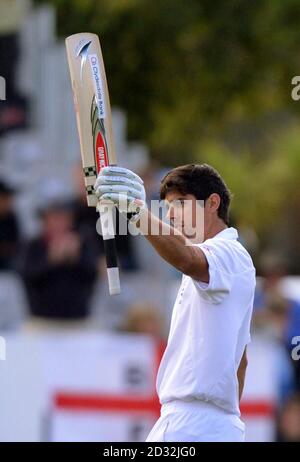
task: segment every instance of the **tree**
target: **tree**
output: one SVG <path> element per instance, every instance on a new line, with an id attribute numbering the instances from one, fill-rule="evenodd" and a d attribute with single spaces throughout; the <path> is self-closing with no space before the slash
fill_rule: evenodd
<path id="1" fill-rule="evenodd" d="M 108 76 L 112 103 L 124 109 L 129 116 L 129 137 L 145 141 L 150 147 L 154 156 L 169 162 L 181 162 L 183 153 L 186 158 L 193 158 L 198 142 L 213 139 L 226 139 L 227 128 L 241 123 L 253 125 L 258 119 L 260 128 L 272 114 L 291 113 L 299 115 L 299 106 L 290 100 L 290 81 L 300 70 L 299 50 L 300 40 L 299 28 L 300 6 L 298 0 L 250 2 L 246 0 L 211 1 L 205 0 L 162 0 L 155 2 L 148 0 L 51 0 L 57 8 L 59 35 L 64 36 L 87 29 L 100 35 Z M 264 133 L 257 133 L 258 143 L 266 138 Z M 243 143 L 243 133 L 239 134 Z"/>

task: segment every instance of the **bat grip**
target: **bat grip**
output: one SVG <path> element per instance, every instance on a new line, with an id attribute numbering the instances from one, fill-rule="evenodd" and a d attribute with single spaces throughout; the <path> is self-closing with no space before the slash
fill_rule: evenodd
<path id="1" fill-rule="evenodd" d="M 120 294 L 121 290 L 120 285 L 119 271 L 117 259 L 116 243 L 115 238 L 113 219 L 113 212 L 114 206 L 110 204 L 105 206 L 105 210 L 100 211 L 98 207 L 97 208 L 100 214 L 102 233 L 103 238 L 104 248 L 106 259 L 107 271 L 109 290 L 110 295 Z"/>

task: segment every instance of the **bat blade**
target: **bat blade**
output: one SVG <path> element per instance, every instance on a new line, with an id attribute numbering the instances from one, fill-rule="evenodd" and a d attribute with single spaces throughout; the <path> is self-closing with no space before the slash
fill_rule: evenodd
<path id="1" fill-rule="evenodd" d="M 75 106 L 81 150 L 81 154 L 86 186 L 88 206 L 97 206 L 97 199 L 94 194 L 93 187 L 97 175 L 104 166 L 111 164 L 116 164 L 116 158 L 113 135 L 111 109 L 104 65 L 99 39 L 97 35 L 89 33 L 82 33 L 72 35 L 66 39 L 66 46 Z"/>
<path id="2" fill-rule="evenodd" d="M 113 135 L 111 110 L 108 90 L 103 59 L 99 39 L 97 35 L 89 33 L 79 33 L 66 38 L 66 47 L 75 107 L 81 154 L 88 206 L 97 206 L 98 200 L 95 195 L 94 184 L 97 176 L 103 167 L 116 164 L 116 156 Z M 108 206 L 106 214 L 100 213 L 108 273 L 109 289 L 111 294 L 120 293 L 119 273 L 118 269 L 114 234 L 112 226 L 112 208 Z"/>

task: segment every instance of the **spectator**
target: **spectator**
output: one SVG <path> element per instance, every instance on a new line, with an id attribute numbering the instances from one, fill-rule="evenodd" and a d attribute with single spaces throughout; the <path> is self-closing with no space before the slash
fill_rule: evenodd
<path id="1" fill-rule="evenodd" d="M 300 442 L 300 394 L 295 394 L 290 397 L 284 405 L 279 414 L 278 423 L 278 442 Z"/>
<path id="2" fill-rule="evenodd" d="M 266 306 L 262 309 L 255 313 L 253 320 L 254 322 L 253 326 L 257 330 L 261 330 L 266 334 L 274 341 L 278 343 L 278 355 L 277 353 L 278 375 L 279 395 L 281 401 L 285 400 L 290 393 L 295 390 L 297 385 L 295 373 L 295 365 L 290 353 L 291 347 L 291 343 L 288 342 L 288 331 L 290 320 L 290 312 L 291 306 L 288 300 L 277 293 L 272 294 L 269 293 L 265 300 Z"/>
<path id="3" fill-rule="evenodd" d="M 275 253 L 268 253 L 263 254 L 260 260 L 260 273 L 262 277 L 258 282 L 256 289 L 255 297 L 254 302 L 254 310 L 257 311 L 264 308 L 266 305 L 266 299 L 269 294 L 282 294 L 282 278 L 287 274 L 286 267 L 286 263 L 284 259 L 279 255 Z"/>
<path id="4" fill-rule="evenodd" d="M 148 303 L 137 303 L 130 306 L 127 313 L 127 317 L 121 329 L 122 330 L 128 332 L 146 334 L 150 335 L 158 339 L 163 339 L 165 333 L 164 330 L 164 324 L 160 313 L 155 307 Z"/>
<path id="5" fill-rule="evenodd" d="M 252 331 L 252 340 L 247 348 L 248 364 L 244 391 L 242 401 L 242 407 L 245 406 L 242 412 L 246 423 L 246 441 L 274 441 L 276 437 L 276 414 L 278 410 L 286 400 L 294 391 L 294 379 L 292 366 L 289 355 L 279 339 L 274 334 L 270 329 L 258 332 Z M 249 412 L 247 409 L 249 403 Z M 255 403 L 259 404 L 257 407 Z"/>
<path id="6" fill-rule="evenodd" d="M 264 310 L 266 315 L 266 322 L 268 327 L 272 332 L 274 337 L 281 341 L 282 343 L 286 343 L 286 333 L 288 325 L 289 315 L 289 302 L 285 298 L 278 294 L 269 295 L 266 301 L 266 309 Z"/>
<path id="7" fill-rule="evenodd" d="M 74 215 L 71 203 L 57 200 L 53 203 L 48 204 L 40 210 L 42 221 L 42 231 L 39 237 L 29 242 L 25 254 L 23 269 L 23 275 L 27 290 L 32 315 L 44 318 L 72 320 L 86 318 L 89 313 L 89 302 L 96 274 L 97 260 L 89 240 L 82 237 L 74 228 Z"/>
<path id="8" fill-rule="evenodd" d="M 18 245 L 20 237 L 19 232 L 19 228 L 16 216 L 13 210 L 13 197 L 14 193 L 13 189 L 4 182 L 0 180 L 0 271 L 9 270 L 14 268 L 16 254 L 17 254 Z"/>
<path id="9" fill-rule="evenodd" d="M 281 298 L 280 306 L 274 307 L 273 314 L 273 321 L 277 320 L 277 328 L 281 323 L 281 339 L 285 347 L 290 351 L 292 348 L 292 337 L 299 335 L 300 321 L 300 305 L 298 301 L 288 297 L 284 296 L 282 284 L 283 279 L 288 273 L 285 259 L 274 253 L 264 254 L 261 260 L 261 274 L 263 277 L 257 287 L 254 303 L 254 316 L 255 322 L 260 322 L 259 320 L 264 319 L 268 314 L 265 309 L 272 303 L 272 300 Z M 296 384 L 299 391 L 300 389 L 300 368 L 298 362 L 293 361 L 293 365 L 296 377 Z"/>

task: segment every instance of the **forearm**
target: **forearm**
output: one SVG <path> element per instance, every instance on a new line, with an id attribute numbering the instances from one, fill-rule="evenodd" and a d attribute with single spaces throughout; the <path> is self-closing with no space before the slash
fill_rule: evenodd
<path id="1" fill-rule="evenodd" d="M 141 218 L 137 224 L 138 229 L 145 237 L 163 259 L 180 271 L 184 273 L 187 271 L 188 267 L 193 261 L 195 248 L 191 246 L 187 238 L 177 230 L 166 223 L 165 223 L 156 217 L 148 210 L 142 210 Z"/>

